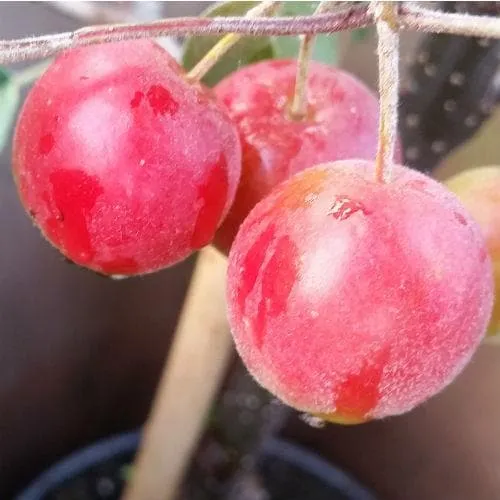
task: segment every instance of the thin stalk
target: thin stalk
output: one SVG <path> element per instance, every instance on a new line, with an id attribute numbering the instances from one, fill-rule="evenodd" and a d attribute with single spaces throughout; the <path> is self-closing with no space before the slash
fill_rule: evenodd
<path id="1" fill-rule="evenodd" d="M 390 180 L 397 136 L 398 110 L 399 82 L 399 36 L 397 22 L 397 4 L 390 2 L 372 2 L 373 9 L 376 22 L 378 37 L 379 96 L 380 100 L 379 135 L 377 154 L 375 164 L 375 177 L 378 182 L 386 182 Z"/>
<path id="2" fill-rule="evenodd" d="M 214 45 L 187 75 L 188 79 L 192 81 L 198 81 L 202 79 L 231 47 L 232 47 L 244 36 L 236 33 L 230 33 L 222 38 L 218 43 Z M 282 2 L 268 0 L 262 2 L 258 5 L 247 12 L 245 18 L 254 18 L 260 16 L 265 16 L 274 14 L 277 10 Z"/>
<path id="3" fill-rule="evenodd" d="M 290 112 L 292 118 L 299 120 L 305 117 L 307 110 L 307 81 L 309 64 L 314 46 L 315 39 L 315 35 L 302 35 L 297 62 L 297 68 L 294 94 Z M 327 11 L 330 7 L 331 2 L 324 1 L 319 4 L 313 15 L 318 15 Z"/>

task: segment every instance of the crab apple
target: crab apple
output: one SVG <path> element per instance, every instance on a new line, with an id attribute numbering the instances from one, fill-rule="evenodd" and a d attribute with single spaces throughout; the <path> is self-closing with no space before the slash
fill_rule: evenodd
<path id="1" fill-rule="evenodd" d="M 210 242 L 233 201 L 241 171 L 241 148 L 237 130 L 227 113 L 208 90 L 187 81 L 181 68 L 163 48 L 151 41 L 125 41 L 70 50 L 59 56 L 31 90 L 22 109 L 15 132 L 13 152 L 13 171 L 22 203 L 48 240 L 71 261 L 107 275 L 136 275 L 155 271 L 176 263 Z"/>
<path id="2" fill-rule="evenodd" d="M 215 237 L 216 246 L 224 252 L 228 251 L 239 227 L 254 205 L 268 194 L 274 186 L 298 172 L 320 163 L 353 158 L 371 160 L 375 158 L 377 147 L 379 106 L 377 98 L 372 91 L 354 77 L 334 67 L 312 61 L 309 65 L 307 95 L 307 115 L 302 119 L 297 119 L 289 115 L 295 86 L 297 60 L 270 60 L 251 65 L 233 73 L 215 87 L 216 96 L 226 107 L 239 128 L 243 154 L 242 177 L 233 206 Z M 398 149 L 396 160 L 401 156 Z"/>
<path id="3" fill-rule="evenodd" d="M 456 194 L 482 229 L 493 265 L 493 270 L 495 285 L 496 297 L 500 294 L 500 166 L 486 166 L 470 169 L 462 172 L 445 181 L 448 188 Z M 500 335 L 500 300 L 496 298 L 491 319 L 487 331 L 488 335 Z"/>
<path id="4" fill-rule="evenodd" d="M 253 209 L 240 228 L 229 255 L 227 299 L 231 327 L 238 351 L 252 375 L 268 390 L 293 407 L 338 423 L 356 423 L 406 412 L 444 388 L 463 368 L 482 339 L 491 313 L 493 288 L 491 264 L 480 229 L 456 197 L 438 182 L 405 167 L 395 166 L 391 183 L 376 183 L 373 163 L 361 160 L 348 160 L 310 168 L 281 184 Z"/>

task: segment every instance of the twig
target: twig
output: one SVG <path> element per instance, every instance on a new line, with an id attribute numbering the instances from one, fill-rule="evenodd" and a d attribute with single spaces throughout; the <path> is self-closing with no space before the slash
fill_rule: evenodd
<path id="1" fill-rule="evenodd" d="M 306 115 L 307 107 L 307 100 L 306 96 L 308 71 L 309 63 L 312 53 L 314 47 L 315 37 L 314 35 L 302 35 L 297 62 L 297 68 L 294 95 L 290 111 L 291 117 L 300 120 Z M 314 13 L 314 15 L 318 15 L 327 11 L 330 7 L 331 2 L 321 1 Z"/>
<path id="2" fill-rule="evenodd" d="M 237 43 L 241 39 L 243 35 L 234 33 L 230 33 L 223 38 L 208 51 L 205 55 L 187 75 L 188 79 L 192 81 L 200 81 L 229 49 Z M 276 12 L 282 2 L 277 1 L 266 0 L 248 11 L 245 18 L 253 18 L 264 15 L 270 15 Z"/>
<path id="3" fill-rule="evenodd" d="M 379 93 L 380 103 L 379 132 L 378 147 L 375 165 L 375 177 L 378 182 L 389 182 L 391 175 L 391 169 L 393 162 L 397 137 L 399 82 L 399 37 L 397 21 L 396 4 L 392 2 L 373 2 L 372 6 L 376 23 L 378 38 Z"/>
<path id="4" fill-rule="evenodd" d="M 372 17 L 368 12 L 367 6 L 363 4 L 338 12 L 334 12 L 316 16 L 283 17 L 246 19 L 242 17 L 216 17 L 212 18 L 194 17 L 175 18 L 165 19 L 153 22 L 104 26 L 92 26 L 71 32 L 12 40 L 0 40 L 0 65 L 31 59 L 44 58 L 66 49 L 79 46 L 123 40 L 166 36 L 197 35 L 209 35 L 233 33 L 256 36 L 273 35 L 292 35 L 326 33 L 331 33 L 349 29 L 360 28 L 372 24 Z"/>
<path id="5" fill-rule="evenodd" d="M 399 20 L 401 28 L 419 31 L 435 33 L 444 33 L 468 36 L 500 38 L 500 22 L 499 17 L 471 15 L 459 13 L 444 13 L 440 11 L 424 8 L 409 2 L 405 2 L 400 6 Z"/>
<path id="6" fill-rule="evenodd" d="M 153 408 L 147 423 L 132 477 L 124 496 L 128 500 L 174 500 L 176 494 L 204 426 L 212 403 L 227 368 L 233 349 L 226 317 L 225 286 L 226 259 L 214 249 L 206 248 L 200 253 L 171 349 L 157 390 Z"/>

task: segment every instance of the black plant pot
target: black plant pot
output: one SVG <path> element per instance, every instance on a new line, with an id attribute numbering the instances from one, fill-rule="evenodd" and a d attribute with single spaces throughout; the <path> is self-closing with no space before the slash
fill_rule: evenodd
<path id="1" fill-rule="evenodd" d="M 14 500 L 119 500 L 127 475 L 128 467 L 134 457 L 140 438 L 139 432 L 132 432 L 101 441 L 71 455 L 49 469 L 40 476 L 25 490 L 17 496 Z M 264 444 L 259 462 L 259 474 L 271 500 L 375 500 L 375 496 L 345 473 L 307 450 L 288 441 L 271 439 Z"/>

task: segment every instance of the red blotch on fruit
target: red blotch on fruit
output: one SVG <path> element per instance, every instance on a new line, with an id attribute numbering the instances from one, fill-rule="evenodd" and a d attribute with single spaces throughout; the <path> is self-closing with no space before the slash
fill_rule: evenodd
<path id="1" fill-rule="evenodd" d="M 335 409 L 335 413 L 354 420 L 364 420 L 367 414 L 377 406 L 380 396 L 380 383 L 385 365 L 389 358 L 389 350 L 385 350 L 365 360 L 363 367 L 356 373 L 348 375 L 345 381 L 336 386 L 334 394 L 334 400 L 332 405 Z"/>
<path id="2" fill-rule="evenodd" d="M 43 135 L 40 139 L 39 144 L 39 150 L 40 154 L 45 155 L 49 154 L 55 144 L 55 140 L 53 135 L 51 133 Z"/>
<path id="3" fill-rule="evenodd" d="M 265 268 L 262 272 L 261 285 L 261 296 L 255 328 L 255 337 L 257 348 L 262 348 L 263 343 L 266 331 L 266 319 L 268 316 L 273 317 L 285 312 L 290 294 L 297 279 L 299 261 L 297 247 L 287 235 L 280 238 L 276 244 L 272 255 L 267 262 Z"/>
<path id="4" fill-rule="evenodd" d="M 260 235 L 253 244 L 246 254 L 243 260 L 242 267 L 243 276 L 238 285 L 238 299 L 240 314 L 245 314 L 245 306 L 248 296 L 253 290 L 260 272 L 262 263 L 273 239 L 275 230 L 274 225 L 269 225 Z"/>
<path id="5" fill-rule="evenodd" d="M 71 255 L 74 262 L 86 264 L 95 254 L 89 234 L 88 223 L 91 216 L 90 213 L 98 198 L 104 191 L 97 180 L 82 171 L 76 170 L 59 170 L 51 173 L 49 177 L 52 188 L 52 194 L 47 198 L 51 201 L 52 217 L 46 222 L 53 238 L 61 243 L 67 254 Z"/>
<path id="6" fill-rule="evenodd" d="M 133 109 L 138 107 L 142 101 L 142 100 L 144 97 L 144 93 L 139 91 L 136 91 L 133 98 L 130 102 L 131 108 Z"/>
<path id="7" fill-rule="evenodd" d="M 197 249 L 207 245 L 211 240 L 221 218 L 226 202 L 228 189 L 227 164 L 225 157 L 221 156 L 214 166 L 209 169 L 209 176 L 207 182 L 199 187 L 198 192 L 198 199 L 202 204 L 197 216 L 196 222 L 191 242 L 191 248 Z"/>
<path id="8" fill-rule="evenodd" d="M 167 113 L 171 115 L 177 112 L 179 108 L 179 104 L 174 100 L 171 94 L 167 89 L 160 85 L 154 85 L 149 88 L 146 96 L 151 107 L 156 116 L 158 114 L 163 115 Z"/>

